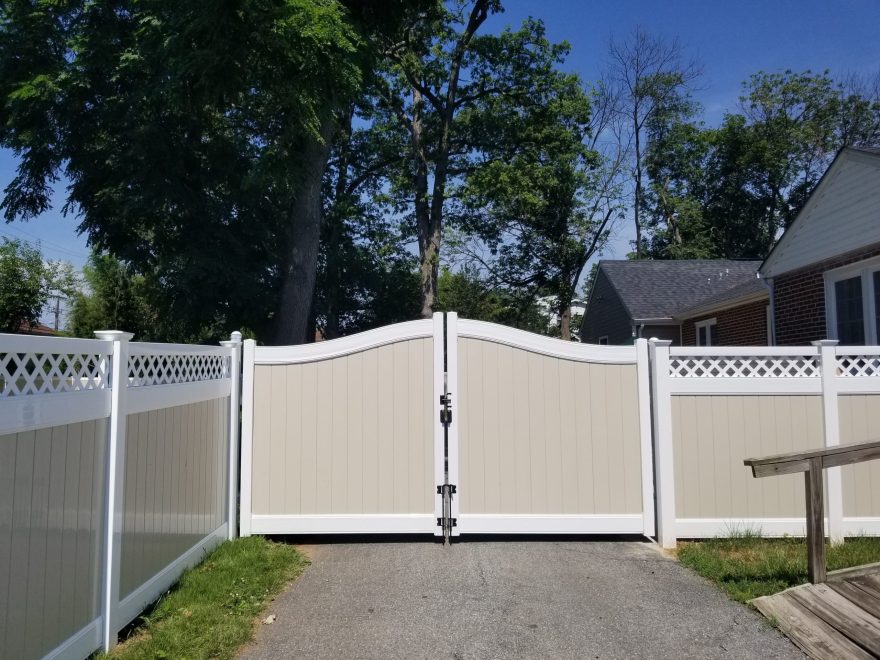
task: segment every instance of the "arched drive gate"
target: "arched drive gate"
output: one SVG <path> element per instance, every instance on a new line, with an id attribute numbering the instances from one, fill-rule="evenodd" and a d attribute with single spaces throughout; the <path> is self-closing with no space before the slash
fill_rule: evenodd
<path id="1" fill-rule="evenodd" d="M 335 340 L 294 347 L 258 347 L 246 341 L 244 352 L 241 484 L 241 534 L 418 533 L 458 535 L 464 533 L 525 533 L 654 534 L 654 503 L 647 343 L 610 347 L 565 342 L 485 322 L 458 319 L 455 313 L 436 313 L 432 319 L 403 323 Z"/>

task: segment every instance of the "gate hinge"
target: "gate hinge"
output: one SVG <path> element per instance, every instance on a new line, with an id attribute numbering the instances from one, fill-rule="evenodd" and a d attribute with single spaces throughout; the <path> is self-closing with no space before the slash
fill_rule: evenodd
<path id="1" fill-rule="evenodd" d="M 450 494 L 456 494 L 457 492 L 456 485 L 452 484 L 447 484 L 443 485 L 437 485 L 437 495 L 443 495 L 443 489 L 448 487 Z"/>

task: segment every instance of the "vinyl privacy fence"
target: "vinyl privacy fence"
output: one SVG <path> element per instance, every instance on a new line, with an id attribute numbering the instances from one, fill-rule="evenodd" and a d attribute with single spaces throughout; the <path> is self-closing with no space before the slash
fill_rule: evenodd
<path id="1" fill-rule="evenodd" d="M 672 347 L 665 341 L 651 341 L 656 491 L 659 543 L 672 548 L 677 538 L 707 538 L 751 530 L 766 536 L 805 535 L 805 498 L 801 474 L 754 480 L 743 459 L 880 439 L 880 346 L 838 346 L 835 340 L 821 340 L 808 347 Z M 835 543 L 854 535 L 880 535 L 880 461 L 826 469 L 826 532 Z"/>
<path id="2" fill-rule="evenodd" d="M 240 335 L 218 347 L 130 342 L 131 334 L 108 330 L 93 340 L 0 335 L 0 658 L 83 658 L 99 648 L 113 647 L 118 632 L 216 544 L 235 534 Z"/>

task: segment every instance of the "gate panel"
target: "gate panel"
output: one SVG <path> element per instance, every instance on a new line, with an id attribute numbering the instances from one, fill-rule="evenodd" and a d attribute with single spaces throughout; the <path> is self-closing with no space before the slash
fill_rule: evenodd
<path id="1" fill-rule="evenodd" d="M 416 321 L 331 341 L 296 347 L 255 348 L 253 359 L 253 412 L 249 439 L 246 427 L 242 452 L 249 452 L 252 463 L 250 484 L 243 483 L 243 518 L 245 513 L 245 489 L 250 490 L 251 533 L 278 533 L 435 532 L 434 435 L 434 327 L 431 321 Z"/>
<path id="2" fill-rule="evenodd" d="M 649 439 L 642 434 L 649 421 L 646 397 L 641 396 L 636 347 L 600 347 L 564 342 L 481 322 L 459 320 L 458 326 L 458 442 L 459 446 L 458 527 L 461 533 L 644 533 L 646 526 L 645 509 L 652 506 L 653 492 L 643 473 L 643 451 L 650 451 Z"/>

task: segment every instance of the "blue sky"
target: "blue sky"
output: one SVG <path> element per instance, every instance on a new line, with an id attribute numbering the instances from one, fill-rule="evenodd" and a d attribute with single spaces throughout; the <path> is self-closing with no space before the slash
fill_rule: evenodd
<path id="1" fill-rule="evenodd" d="M 488 29 L 497 30 L 509 24 L 517 25 L 529 15 L 544 19 L 550 40 L 567 40 L 573 48 L 566 67 L 579 73 L 587 81 L 594 79 L 603 68 L 609 37 L 628 34 L 638 24 L 654 34 L 679 38 L 686 54 L 701 60 L 705 73 L 697 99 L 705 106 L 707 122 L 718 122 L 726 109 L 735 109 L 741 83 L 756 70 L 831 70 L 832 74 L 853 71 L 869 74 L 880 69 L 880 0 L 740 0 L 735 2 L 716 0 L 608 0 L 597 2 L 566 0 L 505 0 L 506 12 L 490 19 Z M 31 241 L 40 240 L 46 257 L 67 260 L 80 268 L 88 254 L 85 237 L 76 235 L 77 219 L 60 213 L 64 184 L 59 182 L 54 209 L 28 223 L 0 224 L 0 236 L 16 237 Z M 621 226 L 620 233 L 605 252 L 605 258 L 624 258 L 632 232 L 627 226 Z M 0 185 L 5 188 L 14 175 L 16 163 L 13 153 L 0 149 Z"/>

